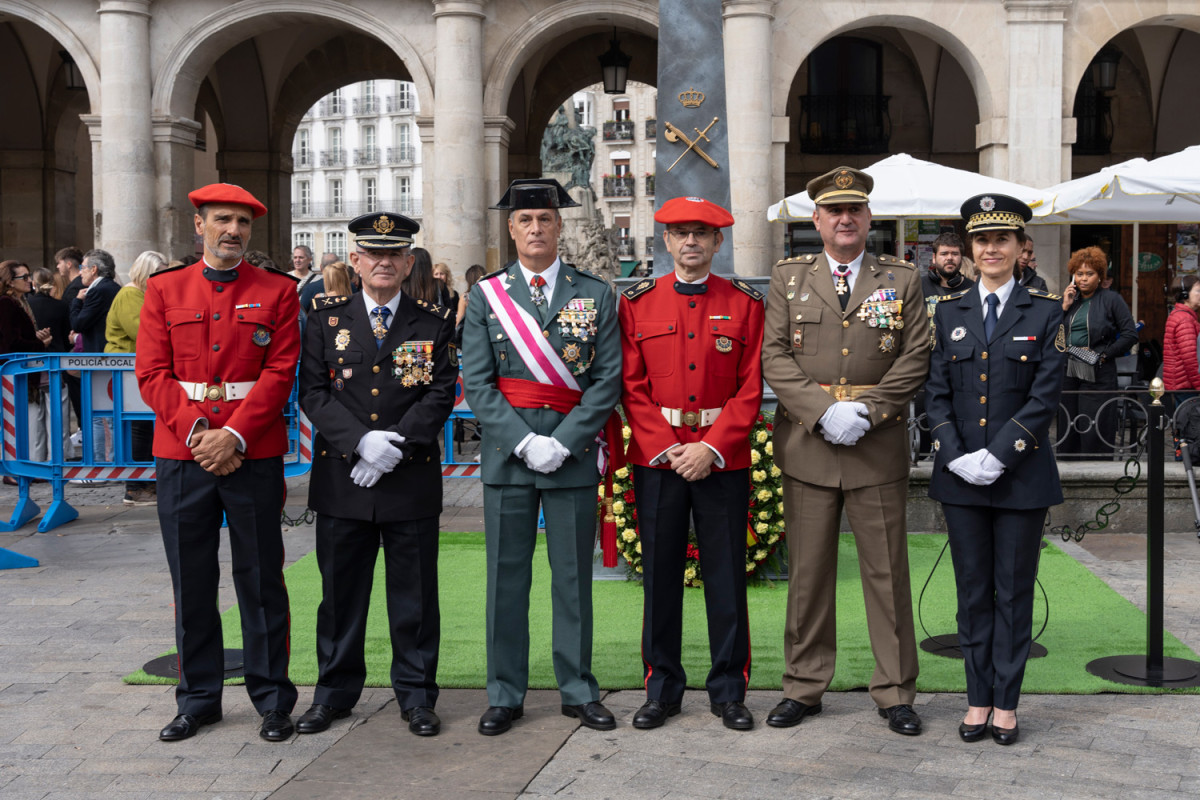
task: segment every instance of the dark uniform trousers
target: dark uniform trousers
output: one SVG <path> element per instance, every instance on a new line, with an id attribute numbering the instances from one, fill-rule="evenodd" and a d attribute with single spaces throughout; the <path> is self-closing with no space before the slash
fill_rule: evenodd
<path id="1" fill-rule="evenodd" d="M 391 681 L 400 709 L 435 706 L 438 695 L 436 677 L 440 631 L 437 572 L 438 542 L 438 516 L 408 521 L 374 522 L 317 514 L 316 555 L 323 582 L 323 597 L 317 613 L 317 652 L 320 676 L 312 702 L 339 708 L 351 708 L 358 702 L 366 677 L 364 643 L 374 573 L 381 542 L 385 566 L 386 599 L 392 649 Z"/>
<path id="2" fill-rule="evenodd" d="M 712 665 L 705 684 L 712 703 L 743 702 L 750 673 L 751 654 L 746 593 L 746 512 L 749 502 L 749 469 L 715 471 L 700 481 L 688 482 L 672 469 L 634 466 L 634 484 L 637 497 L 643 566 L 644 613 L 642 639 L 645 685 L 648 699 L 668 703 L 680 702 L 687 684 L 681 656 L 685 560 L 690 522 L 694 518 L 706 606 L 710 650 Z"/>
<path id="3" fill-rule="evenodd" d="M 234 473 L 218 477 L 204 470 L 197 462 L 156 458 L 158 510 L 163 541 L 174 588 L 176 639 L 180 660 L 180 678 L 176 693 L 179 714 L 203 715 L 220 712 L 224 670 L 224 647 L 218 602 L 220 525 L 223 512 L 228 523 L 234 585 L 242 627 L 245 684 L 253 705 L 261 713 L 275 709 L 291 712 L 298 695 L 288 676 L 290 622 L 288 597 L 283 576 L 284 551 L 279 520 L 285 491 L 282 458 L 246 459 Z"/>
<path id="4" fill-rule="evenodd" d="M 1035 581 L 1046 509 L 1011 509 L 943 503 L 956 580 L 958 607 L 958 636 L 965 662 L 968 701 L 971 706 L 1016 710 L 1031 642 Z"/>

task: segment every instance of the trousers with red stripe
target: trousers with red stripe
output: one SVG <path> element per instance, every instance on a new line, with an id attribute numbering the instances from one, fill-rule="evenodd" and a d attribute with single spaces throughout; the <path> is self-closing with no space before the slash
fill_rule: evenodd
<path id="1" fill-rule="evenodd" d="M 703 581 L 711 663 L 705 685 L 712 703 L 743 702 L 750 674 L 751 653 L 746 594 L 746 536 L 750 481 L 748 468 L 713 472 L 702 480 L 689 482 L 669 468 L 634 466 L 634 480 L 642 553 L 644 604 L 642 651 L 647 699 L 674 704 L 681 700 L 687 681 L 681 657 L 683 614 L 684 573 L 689 526 L 694 522 Z"/>

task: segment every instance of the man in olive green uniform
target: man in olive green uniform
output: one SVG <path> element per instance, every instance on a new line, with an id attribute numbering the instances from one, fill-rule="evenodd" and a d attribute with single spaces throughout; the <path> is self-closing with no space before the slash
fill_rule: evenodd
<path id="1" fill-rule="evenodd" d="M 496 207 L 510 211 L 508 225 L 519 260 L 478 281 L 465 317 L 463 349 L 465 393 L 482 427 L 481 455 L 487 558 L 487 639 L 489 708 L 480 719 L 479 732 L 485 735 L 503 734 L 523 713 L 529 661 L 528 610 L 539 503 L 545 518 L 546 544 L 552 572 L 553 663 L 562 701 L 562 713 L 596 730 L 612 730 L 616 719 L 599 701 L 599 686 L 591 671 L 592 629 L 591 576 L 597 513 L 599 434 L 612 412 L 621 392 L 621 354 L 614 294 L 602 280 L 559 261 L 556 250 L 563 223 L 558 209 L 577 205 L 554 179 L 516 180 Z"/>
<path id="2" fill-rule="evenodd" d="M 779 399 L 773 458 L 782 471 L 789 561 L 789 592 L 785 636 L 784 700 L 768 716 L 768 725 L 786 728 L 821 710 L 821 697 L 832 678 L 836 653 L 835 614 L 836 565 L 840 516 L 844 507 L 855 535 L 875 669 L 870 685 L 870 695 L 894 732 L 917 735 L 922 724 L 912 705 L 918 668 L 913 622 L 905 518 L 909 459 L 906 430 L 908 404 L 928 372 L 929 336 L 918 271 L 901 259 L 864 253 L 871 216 L 867 204 L 873 182 L 869 175 L 850 168 L 839 168 L 810 182 L 807 189 L 817 208 L 813 216 L 825 252 L 782 261 L 774 268 L 768 293 L 763 360 L 764 377 Z"/>

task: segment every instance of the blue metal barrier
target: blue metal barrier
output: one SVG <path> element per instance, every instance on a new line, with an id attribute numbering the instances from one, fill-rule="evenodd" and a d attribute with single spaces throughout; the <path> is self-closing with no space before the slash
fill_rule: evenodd
<path id="1" fill-rule="evenodd" d="M 18 478 L 18 502 L 9 522 L 0 522 L 0 532 L 21 528 L 41 511 L 28 495 L 32 479 L 46 480 L 52 484 L 52 501 L 37 527 L 43 533 L 78 517 L 78 512 L 65 500 L 65 488 L 71 480 L 154 481 L 155 467 L 153 460 L 139 462 L 133 458 L 130 422 L 154 421 L 154 413 L 141 398 L 135 379 L 133 354 L 15 354 L 0 366 L 0 392 L 3 398 L 3 443 L 0 449 L 0 473 Z M 285 478 L 303 475 L 310 469 L 312 453 L 312 425 L 297 405 L 295 385 L 284 412 L 287 423 L 289 450 L 284 459 Z M 29 449 L 30 424 L 26 399 L 30 380 L 39 382 L 48 375 L 50 423 L 49 437 L 50 457 L 49 461 L 31 461 Z M 76 370 L 81 376 L 81 422 L 82 452 L 79 460 L 69 460 L 63 450 L 62 373 Z M 38 563 L 6 564 L 7 558 L 18 554 L 0 552 L 0 566 L 34 566 Z M 96 440 L 94 421 L 99 421 L 103 440 Z M 111 434 L 111 452 L 107 439 Z"/>

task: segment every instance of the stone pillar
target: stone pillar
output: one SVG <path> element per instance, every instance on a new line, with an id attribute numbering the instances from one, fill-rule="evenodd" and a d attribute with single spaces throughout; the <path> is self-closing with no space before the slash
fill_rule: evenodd
<path id="1" fill-rule="evenodd" d="M 196 140 L 204 127 L 199 122 L 189 119 L 159 114 L 152 119 L 155 151 L 156 184 L 156 198 L 158 210 L 158 249 L 170 260 L 194 253 L 195 235 L 193 221 L 195 209 L 187 199 L 188 192 L 195 189 L 194 168 Z"/>
<path id="2" fill-rule="evenodd" d="M 92 238 L 93 244 L 100 243 L 103 224 L 103 177 L 102 116 L 89 114 L 79 117 L 88 130 L 91 147 L 93 176 L 92 184 Z"/>
<path id="3" fill-rule="evenodd" d="M 97 244 L 112 253 L 119 269 L 127 270 L 140 252 L 156 248 L 154 162 L 151 114 L 152 79 L 150 65 L 150 0 L 99 0 L 100 40 L 108 45 L 101 47 L 101 117 L 102 121 L 101 178 L 103 196 L 109 199 L 108 206 L 98 206 Z"/>
<path id="4" fill-rule="evenodd" d="M 415 121 L 420 147 L 421 178 L 420 185 L 421 194 L 420 203 L 421 214 L 413 214 L 421 224 L 421 230 L 416 241 L 418 245 L 429 249 L 429 245 L 436 240 L 436 222 L 433 210 L 433 188 L 435 184 L 434 129 L 434 121 L 432 116 L 416 116 Z M 416 188 L 414 185 L 414 204 Z"/>
<path id="5" fill-rule="evenodd" d="M 772 194 L 772 145 L 771 80 L 773 0 L 724 0 L 724 48 L 726 64 L 736 66 L 725 71 L 726 97 L 729 126 L 729 169 L 732 212 L 736 223 L 733 264 L 736 273 L 744 275 L 768 275 L 773 264 L 771 239 L 772 227 L 765 214 L 769 205 L 779 199 Z"/>
<path id="6" fill-rule="evenodd" d="M 436 218 L 436 231 L 430 249 L 436 261 L 445 261 L 458 269 L 485 261 L 485 216 L 488 203 L 485 194 L 482 47 L 483 0 L 434 0 L 435 38 L 435 65 L 434 156 L 436 179 L 433 183 L 432 216 Z"/>
<path id="7" fill-rule="evenodd" d="M 515 128 L 515 123 L 506 116 L 485 117 L 485 166 L 486 170 L 485 207 L 499 200 L 508 184 L 508 149 L 511 135 Z M 508 260 L 508 245 L 510 238 L 507 229 L 505 213 L 498 211 L 486 211 L 486 262 L 480 262 L 489 273 L 506 264 Z"/>
<path id="8" fill-rule="evenodd" d="M 1070 178 L 1070 144 L 1075 135 L 1074 121 L 1064 103 L 1062 66 L 1065 62 L 1064 35 L 1067 15 L 1075 4 L 1075 0 L 1003 0 L 1008 16 L 1008 116 L 1006 126 L 993 119 L 989 132 L 991 140 L 1006 140 L 1007 152 L 993 165 L 998 169 L 984 172 L 1033 187 L 1044 188 Z M 1065 261 L 1062 257 L 1062 232 L 1058 226 L 1045 226 L 1034 231 L 1039 270 L 1051 287 L 1061 286 Z M 1060 65 L 1048 70 L 1046 65 Z"/>

